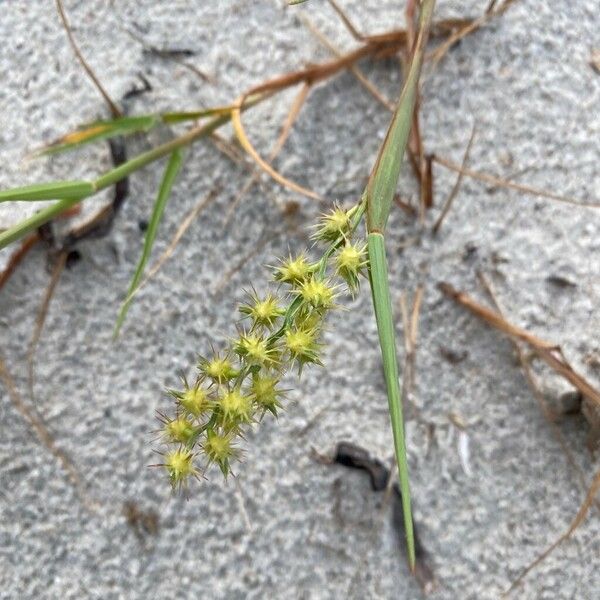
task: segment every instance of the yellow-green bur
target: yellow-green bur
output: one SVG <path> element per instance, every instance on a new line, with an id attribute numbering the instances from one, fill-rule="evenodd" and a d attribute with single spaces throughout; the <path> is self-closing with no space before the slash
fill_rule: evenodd
<path id="1" fill-rule="evenodd" d="M 424 50 L 431 21 L 435 0 L 423 0 L 419 21 L 419 30 L 411 64 L 398 104 L 365 191 L 367 199 L 368 253 L 370 269 L 370 282 L 381 350 L 397 462 L 410 569 L 414 572 L 415 560 L 414 531 L 412 517 L 410 493 L 398 368 L 385 247 L 384 232 L 395 192 L 411 126 Z"/>

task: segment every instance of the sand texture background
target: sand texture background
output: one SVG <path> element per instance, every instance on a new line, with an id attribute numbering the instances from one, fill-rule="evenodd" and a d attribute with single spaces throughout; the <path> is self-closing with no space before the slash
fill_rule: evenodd
<path id="1" fill-rule="evenodd" d="M 150 166 L 130 178 L 131 193 L 109 235 L 79 244 L 81 260 L 62 273 L 35 356 L 34 404 L 61 449 L 71 458 L 97 510 L 87 510 L 57 459 L 44 448 L 0 386 L 0 597 L 9 599 L 342 598 L 420 598 L 422 592 L 409 574 L 386 507 L 363 474 L 313 461 L 310 448 L 326 453 L 341 439 L 355 442 L 390 462 L 392 442 L 374 320 L 367 288 L 329 321 L 324 369 L 310 369 L 291 393 L 280 420 L 268 419 L 247 438 L 244 463 L 237 468 L 239 488 L 212 470 L 208 480 L 191 487 L 188 499 L 172 495 L 163 474 L 146 466 L 157 461 L 150 442 L 157 410 L 170 408 L 162 388 L 176 385 L 178 370 L 190 371 L 197 354 L 222 344 L 235 333 L 236 305 L 251 284 L 260 290 L 266 279 L 265 265 L 308 244 L 307 231 L 320 207 L 262 177 L 224 229 L 225 214 L 249 174 L 205 141 L 188 150 L 152 255 L 161 254 L 187 212 L 212 189 L 219 189 L 215 203 L 193 223 L 172 258 L 133 303 L 119 341 L 112 342 L 112 326 L 144 241 L 138 222 L 149 218 L 164 163 Z M 401 337 L 400 296 L 424 285 L 415 381 L 407 429 L 415 517 L 438 579 L 433 599 L 497 599 L 519 572 L 568 527 L 586 493 L 543 416 L 518 365 L 511 342 L 443 297 L 435 285 L 444 280 L 486 302 L 475 272 L 488 272 L 512 321 L 561 346 L 574 367 L 599 387 L 600 374 L 592 359 L 600 350 L 600 211 L 575 207 L 466 179 L 438 236 L 430 230 L 456 174 L 435 166 L 435 206 L 422 226 L 397 209 L 390 218 L 388 240 L 393 300 Z M 600 199 L 600 76 L 589 64 L 591 49 L 600 47 L 597 1 L 543 2 L 521 0 L 502 17 L 456 46 L 435 69 L 426 68 L 423 77 L 422 129 L 426 150 L 460 163 L 474 123 L 478 129 L 469 161 L 472 168 L 587 201 Z M 314 1 L 292 9 L 277 1 L 64 1 L 82 50 L 113 97 L 119 100 L 145 77 L 153 89 L 122 103 L 129 114 L 226 104 L 265 78 L 331 57 L 297 17 L 304 13 L 342 50 L 357 45 L 327 3 Z M 107 116 L 105 105 L 76 62 L 52 2 L 13 0 L 0 3 L 0 188 L 63 178 L 93 177 L 111 167 L 105 142 L 51 159 L 28 160 L 29 152 L 84 122 Z M 290 178 L 348 206 L 358 198 L 386 130 L 390 114 L 347 72 L 314 89 L 276 167 Z M 27 387 L 27 352 L 37 313 L 49 280 L 45 250 L 38 246 L 0 292 L 0 351 L 26 402 L 31 403 Z M 594 599 L 600 588 L 600 522 L 594 509 L 576 533 L 527 578 L 517 598 Z M 403 2 L 344 0 L 343 5 L 364 32 L 378 32 L 404 25 Z M 243 117 L 254 143 L 265 154 L 275 139 L 294 95 L 287 92 Z M 575 416 L 558 425 L 588 483 L 599 466 L 586 448 L 587 423 Z M 402 85 L 397 61 L 363 62 L 360 67 L 387 97 L 394 98 Z M 193 50 L 187 60 L 214 78 L 207 84 L 185 67 L 144 50 L 127 29 L 157 48 Z M 158 515 L 158 533 L 137 536 L 122 512 L 128 500 Z M 478 16 L 487 2 L 439 1 L 437 17 Z M 165 127 L 127 142 L 130 156 L 174 135 Z M 570 389 L 557 376 L 540 368 L 539 381 L 551 402 Z M 467 425 L 470 474 L 460 462 L 459 431 L 448 417 L 455 412 Z M 0 226 L 7 227 L 33 207 L 0 206 Z M 399 188 L 405 198 L 416 197 L 416 185 L 406 168 Z M 281 216 L 288 201 L 301 203 L 296 216 Z M 254 251 L 242 270 L 226 281 L 229 270 Z M 464 357 L 455 365 L 443 356 L 446 349 Z M 107 200 L 106 193 L 86 205 L 86 213 Z"/>

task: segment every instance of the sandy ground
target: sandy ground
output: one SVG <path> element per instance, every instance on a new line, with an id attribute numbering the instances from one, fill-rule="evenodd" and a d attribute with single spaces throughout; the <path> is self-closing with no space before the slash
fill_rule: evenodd
<path id="1" fill-rule="evenodd" d="M 144 240 L 137 222 L 147 219 L 162 171 L 156 165 L 131 178 L 131 194 L 109 236 L 80 244 L 81 260 L 61 276 L 35 357 L 34 400 L 27 391 L 27 348 L 49 276 L 43 249 L 34 250 L 0 294 L 0 350 L 26 402 L 34 403 L 60 449 L 70 457 L 96 510 L 85 507 L 58 460 L 44 448 L 0 387 L 0 598 L 420 598 L 421 590 L 408 573 L 386 506 L 361 473 L 319 464 L 310 457 L 311 447 L 325 453 L 341 440 L 352 440 L 389 462 L 391 439 L 374 324 L 367 291 L 330 320 L 325 370 L 311 370 L 292 393 L 280 421 L 267 420 L 248 439 L 238 487 L 215 474 L 190 490 L 189 499 L 172 496 L 162 473 L 146 466 L 156 461 L 150 442 L 156 411 L 170 406 L 162 391 L 212 343 L 218 345 L 234 332 L 235 306 L 246 287 L 265 281 L 264 264 L 307 243 L 305 232 L 319 208 L 268 181 L 252 189 L 225 232 L 224 215 L 248 174 L 205 142 L 190 150 L 156 243 L 155 256 L 164 249 L 186 212 L 215 186 L 221 188 L 216 203 L 191 226 L 172 259 L 135 302 L 118 343 L 110 340 L 116 313 Z M 575 367 L 598 386 L 600 375 L 588 358 L 599 351 L 600 305 L 600 213 L 466 180 L 437 238 L 429 230 L 456 176 L 435 166 L 436 205 L 423 228 L 397 210 L 391 217 L 388 242 L 394 303 L 424 284 L 414 403 L 407 428 L 415 517 L 438 579 L 434 599 L 497 599 L 521 570 L 567 528 L 586 493 L 540 411 L 517 364 L 510 342 L 442 297 L 435 285 L 442 279 L 485 300 L 475 274 L 479 268 L 489 273 L 512 321 L 560 344 Z M 424 74 L 422 126 L 427 150 L 459 162 L 474 123 L 478 127 L 470 161 L 472 167 L 565 195 L 591 200 L 600 198 L 600 77 L 588 64 L 591 48 L 600 47 L 596 1 L 544 3 L 522 0 L 501 19 L 459 44 L 437 68 Z M 304 13 L 343 50 L 355 44 L 326 3 L 314 1 L 292 10 L 273 0 L 205 2 L 66 1 L 66 6 L 84 53 L 116 100 L 146 77 L 153 90 L 124 103 L 129 114 L 224 104 L 261 79 L 330 56 L 296 16 Z M 49 160 L 26 160 L 30 151 L 79 124 L 106 115 L 104 105 L 74 59 L 51 2 L 3 2 L 0 23 L 0 188 L 60 178 L 91 177 L 110 167 L 105 144 Z M 277 168 L 330 199 L 348 203 L 356 199 L 373 162 L 390 116 L 348 73 L 313 91 Z M 600 588 L 600 524 L 594 511 L 576 533 L 529 576 L 514 598 L 593 599 Z M 402 2 L 342 2 L 364 32 L 382 31 L 403 23 Z M 257 146 L 265 152 L 275 138 L 293 95 L 286 94 L 244 118 Z M 588 483 L 597 467 L 585 446 L 586 423 L 576 416 L 558 425 Z M 158 48 L 193 50 L 188 60 L 215 78 L 208 85 L 186 68 L 144 51 L 127 29 Z M 387 96 L 395 97 L 401 84 L 396 62 L 360 65 Z M 157 533 L 135 532 L 122 512 L 127 500 L 158 515 Z M 438 16 L 474 16 L 487 2 L 439 2 Z M 460 460 L 457 431 L 448 414 L 457 413 L 468 426 L 470 475 Z M 540 370 L 540 382 L 551 399 L 570 389 L 548 371 Z M 166 129 L 129 142 L 131 155 L 173 134 Z M 225 274 L 260 243 L 259 252 L 224 286 Z M 282 219 L 280 207 L 291 199 L 302 205 L 291 225 Z M 29 208 L 1 207 L 0 220 L 4 227 Z M 405 198 L 415 194 L 415 184 L 406 174 L 400 187 Z M 446 360 L 441 348 L 465 356 L 457 365 Z M 574 285 L 556 286 L 557 276 Z"/>

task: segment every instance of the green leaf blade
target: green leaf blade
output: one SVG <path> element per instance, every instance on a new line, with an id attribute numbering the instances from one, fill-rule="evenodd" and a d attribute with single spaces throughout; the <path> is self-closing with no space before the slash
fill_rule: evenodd
<path id="1" fill-rule="evenodd" d="M 211 108 L 195 111 L 189 111 L 169 112 L 161 114 L 162 121 L 166 124 L 174 124 L 191 120 L 197 120 L 213 116 L 220 116 L 230 114 L 235 107 L 233 106 L 219 106 Z"/>
<path id="2" fill-rule="evenodd" d="M 20 239 L 29 233 L 67 210 L 82 200 L 84 198 L 77 198 L 73 199 L 59 201 L 37 212 L 28 218 L 21 221 L 15 225 L 0 233 L 0 250 L 12 243 Z"/>
<path id="3" fill-rule="evenodd" d="M 97 121 L 86 124 L 76 130 L 61 137 L 40 150 L 35 154 L 42 155 L 51 155 L 67 151 L 95 142 L 120 136 L 124 136 L 148 131 L 155 127 L 159 122 L 159 118 L 154 115 L 141 115 L 130 117 L 122 117 L 111 120 L 103 121 Z"/>
<path id="4" fill-rule="evenodd" d="M 409 71 L 396 109 L 367 185 L 368 204 L 367 215 L 367 224 L 369 232 L 377 231 L 384 232 L 394 196 L 406 147 L 412 124 L 413 115 L 424 51 L 431 22 L 435 0 L 424 0 L 421 11 L 419 32 Z"/>
<path id="5" fill-rule="evenodd" d="M 169 199 L 174 182 L 181 168 L 183 160 L 183 156 L 180 149 L 176 149 L 171 155 L 163 176 L 160 188 L 153 209 L 150 221 L 146 232 L 143 249 L 134 274 L 129 286 L 126 298 L 122 305 L 118 315 L 114 333 L 114 337 L 117 337 L 121 328 L 136 290 L 140 282 L 151 252 L 162 216 Z"/>
<path id="6" fill-rule="evenodd" d="M 399 372 L 396 352 L 395 335 L 390 296 L 384 236 L 379 233 L 369 233 L 368 238 L 368 251 L 370 270 L 370 279 L 374 309 L 382 355 L 382 359 L 387 392 L 391 425 L 393 434 L 395 451 L 399 474 L 399 480 L 410 570 L 414 572 L 415 562 L 415 544 L 411 505 L 408 465 L 406 450 L 401 394 L 399 380 Z"/>
<path id="7" fill-rule="evenodd" d="M 0 192 L 0 202 L 15 201 L 32 201 L 57 200 L 72 200 L 90 195 L 95 192 L 95 187 L 93 183 L 81 180 L 75 180 L 73 181 L 63 181 L 37 184 L 6 190 Z"/>

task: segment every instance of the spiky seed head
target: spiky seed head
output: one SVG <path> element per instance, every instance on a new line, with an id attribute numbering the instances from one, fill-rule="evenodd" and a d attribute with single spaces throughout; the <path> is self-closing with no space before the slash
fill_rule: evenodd
<path id="1" fill-rule="evenodd" d="M 347 236 L 351 228 L 351 220 L 348 212 L 337 206 L 328 213 L 322 214 L 312 238 L 326 242 L 334 242 L 343 237 Z"/>
<path id="2" fill-rule="evenodd" d="M 277 389 L 279 381 L 277 377 L 256 375 L 253 379 L 250 390 L 254 401 L 260 408 L 270 411 L 273 415 L 277 416 L 277 411 L 281 406 L 279 399 L 283 392 Z"/>
<path id="3" fill-rule="evenodd" d="M 198 368 L 200 369 L 201 374 L 217 383 L 222 384 L 236 377 L 238 373 L 230 360 L 226 357 L 222 357 L 218 355 L 214 355 L 212 358 L 208 359 L 201 358 Z"/>
<path id="4" fill-rule="evenodd" d="M 295 286 L 303 282 L 313 273 L 315 269 L 314 265 L 311 265 L 303 253 L 295 258 L 290 257 L 289 259 L 282 261 L 279 267 L 277 267 L 273 278 L 277 281 Z"/>
<path id="5" fill-rule="evenodd" d="M 177 393 L 178 402 L 185 413 L 194 417 L 198 417 L 210 410 L 211 406 L 207 391 L 198 386 L 196 386 Z"/>
<path id="6" fill-rule="evenodd" d="M 290 355 L 291 361 L 297 361 L 300 371 L 305 363 L 310 363 L 321 364 L 319 358 L 319 345 L 316 340 L 317 336 L 317 332 L 313 330 L 302 328 L 289 328 L 285 334 L 285 345 Z"/>
<path id="7" fill-rule="evenodd" d="M 318 332 L 322 329 L 324 315 L 323 311 L 315 310 L 309 306 L 303 306 L 295 313 L 293 322 L 296 328 L 306 330 Z"/>
<path id="8" fill-rule="evenodd" d="M 316 277 L 312 277 L 301 284 L 298 290 L 298 294 L 306 304 L 313 306 L 314 308 L 327 310 L 333 307 L 336 296 L 335 288 L 326 281 Z"/>
<path id="9" fill-rule="evenodd" d="M 245 315 L 251 318 L 254 326 L 262 326 L 270 329 L 273 327 L 278 318 L 285 314 L 285 310 L 280 307 L 278 298 L 269 292 L 263 299 L 253 296 L 251 304 L 242 305 L 239 310 Z"/>
<path id="10" fill-rule="evenodd" d="M 260 336 L 252 333 L 240 335 L 239 339 L 234 344 L 234 351 L 250 365 L 263 366 L 274 362 L 276 353 L 274 348 L 270 347 L 268 341 Z"/>
<path id="11" fill-rule="evenodd" d="M 218 464 L 225 477 L 228 475 L 230 468 L 230 460 L 238 454 L 232 445 L 232 434 L 219 434 L 212 430 L 208 430 L 206 439 L 203 444 L 202 448 L 210 463 L 214 462 Z"/>
<path id="12" fill-rule="evenodd" d="M 222 416 L 223 424 L 228 427 L 234 427 L 251 421 L 253 409 L 252 400 L 249 396 L 245 394 L 238 388 L 233 389 L 224 393 L 219 402 L 219 409 Z"/>
<path id="13" fill-rule="evenodd" d="M 191 451 L 183 448 L 169 452 L 165 457 L 165 461 L 164 466 L 168 472 L 171 483 L 173 487 L 179 486 L 185 483 L 189 477 L 195 475 L 196 471 L 193 464 L 193 455 Z"/>
<path id="14" fill-rule="evenodd" d="M 196 429 L 191 421 L 185 416 L 182 415 L 172 420 L 168 420 L 165 424 L 164 429 L 165 438 L 169 441 L 175 443 L 188 444 L 194 437 L 196 433 Z"/>
<path id="15" fill-rule="evenodd" d="M 335 257 L 335 266 L 337 274 L 345 280 L 351 292 L 357 291 L 359 285 L 359 276 L 361 272 L 367 264 L 366 253 L 366 248 L 364 244 L 345 244 L 339 251 Z"/>

